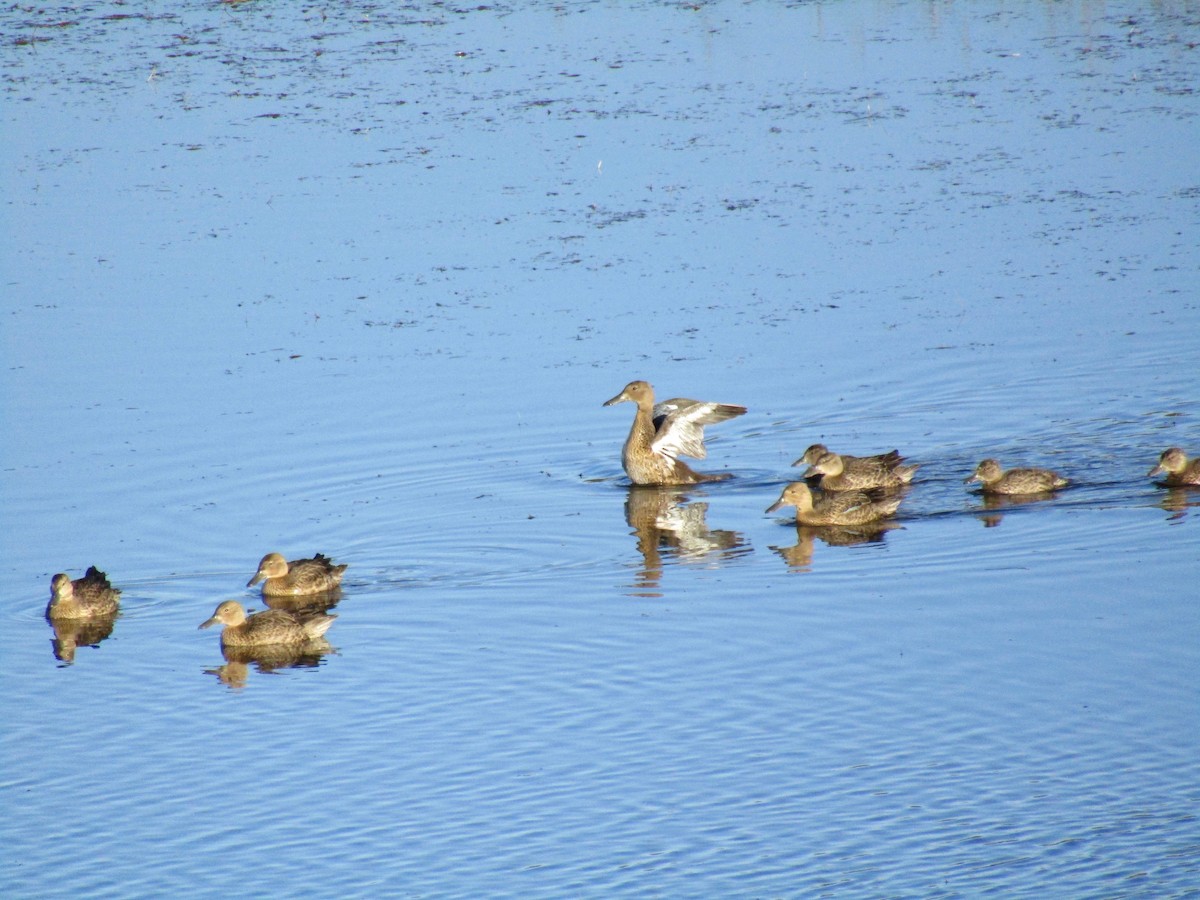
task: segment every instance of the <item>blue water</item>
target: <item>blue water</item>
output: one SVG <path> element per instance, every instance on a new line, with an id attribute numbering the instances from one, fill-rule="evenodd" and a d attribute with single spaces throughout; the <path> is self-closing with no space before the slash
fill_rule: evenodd
<path id="1" fill-rule="evenodd" d="M 1200 493 L 1156 487 L 1145 474 L 1168 445 L 1200 454 L 1200 169 L 1197 165 L 1200 15 L 1192 4 L 667 3 L 293 8 L 250 3 L 0 10 L 3 214 L 0 650 L 0 889 L 6 897 L 337 894 L 343 896 L 1190 896 L 1200 887 L 1200 551 Z M 327 656 L 291 668 L 227 662 L 203 622 L 223 599 L 263 605 L 244 584 L 268 550 L 294 558 L 320 551 L 350 565 Z M 849 545 L 764 513 L 813 441 L 855 453 L 897 448 L 922 466 L 893 530 Z M 734 471 L 732 481 L 677 491 L 630 490 L 618 459 L 633 409 L 599 405 L 635 377 L 675 394 L 747 405 L 749 414 L 712 428 L 702 471 Z M 52 574 L 96 564 L 124 591 L 114 629 L 65 654 L 42 615 Z M 1060 469 L 1074 484 L 1050 500 L 990 508 L 962 482 L 984 456 Z"/>

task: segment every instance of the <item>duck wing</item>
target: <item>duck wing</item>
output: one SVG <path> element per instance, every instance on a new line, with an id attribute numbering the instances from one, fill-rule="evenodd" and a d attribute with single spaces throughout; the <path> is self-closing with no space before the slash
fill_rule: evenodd
<path id="1" fill-rule="evenodd" d="M 656 403 L 652 415 L 657 433 L 650 446 L 653 452 L 674 459 L 682 454 L 703 460 L 706 456 L 703 433 L 704 426 L 718 423 L 744 414 L 747 410 L 742 406 L 677 398 Z"/>

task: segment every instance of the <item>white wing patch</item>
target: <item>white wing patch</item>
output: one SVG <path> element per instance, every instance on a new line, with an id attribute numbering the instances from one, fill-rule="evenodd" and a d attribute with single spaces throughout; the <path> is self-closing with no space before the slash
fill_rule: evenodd
<path id="1" fill-rule="evenodd" d="M 744 413 L 744 408 L 724 404 L 675 398 L 656 404 L 652 413 L 657 425 L 656 435 L 651 444 L 651 450 L 658 455 L 674 460 L 681 454 L 703 460 L 707 455 L 704 443 L 704 426 L 717 423 Z"/>

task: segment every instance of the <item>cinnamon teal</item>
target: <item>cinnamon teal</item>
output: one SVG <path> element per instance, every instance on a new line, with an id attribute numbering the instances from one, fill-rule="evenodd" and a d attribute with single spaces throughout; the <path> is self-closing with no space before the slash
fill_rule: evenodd
<path id="1" fill-rule="evenodd" d="M 302 646 L 319 640 L 332 624 L 336 616 L 324 614 L 303 618 L 284 610 L 270 609 L 247 616 L 241 604 L 233 599 L 219 604 L 211 617 L 198 627 L 203 629 L 219 623 L 224 626 L 221 636 L 222 647 L 243 648 L 284 645 L 293 646 Z"/>
<path id="2" fill-rule="evenodd" d="M 844 458 L 837 454 L 828 452 L 818 457 L 804 474 L 805 478 L 820 476 L 819 486 L 826 491 L 860 491 L 874 489 L 892 489 L 911 483 L 919 464 L 903 465 L 859 458 L 854 469 L 847 468 Z"/>
<path id="3" fill-rule="evenodd" d="M 723 480 L 732 476 L 727 473 L 711 475 L 696 472 L 678 458 L 681 454 L 701 459 L 707 456 L 703 441 L 703 428 L 744 414 L 747 410 L 743 406 L 675 398 L 655 404 L 653 388 L 649 383 L 640 380 L 631 382 L 617 395 L 602 404 L 608 406 L 627 401 L 635 403 L 637 408 L 631 429 L 622 450 L 623 468 L 633 482 L 640 485 L 663 484 L 690 484 Z"/>
<path id="4" fill-rule="evenodd" d="M 1172 447 L 1162 453 L 1157 464 L 1146 474 L 1150 477 L 1161 474 L 1166 474 L 1161 483 L 1174 487 L 1179 486 L 1200 485 L 1200 457 L 1189 461 L 1185 451 L 1177 447 Z"/>
<path id="5" fill-rule="evenodd" d="M 263 580 L 262 595 L 273 597 L 294 597 L 331 591 L 339 587 L 347 564 L 333 565 L 329 558 L 319 553 L 312 558 L 287 561 L 280 553 L 270 553 L 263 557 L 254 576 L 247 582 L 247 588 Z"/>
<path id="6" fill-rule="evenodd" d="M 979 481 L 985 493 L 1008 494 L 1033 494 L 1050 492 L 1069 484 L 1067 479 L 1050 470 L 1035 468 L 1016 468 L 1005 472 L 997 460 L 988 458 L 980 462 L 973 474 L 964 479 L 964 483 Z"/>
<path id="7" fill-rule="evenodd" d="M 72 581 L 67 574 L 59 573 L 54 575 L 51 584 L 51 598 L 46 609 L 46 617 L 52 619 L 76 619 L 114 615 L 118 608 L 120 591 L 112 587 L 105 573 L 91 565 L 82 578 Z"/>
<path id="8" fill-rule="evenodd" d="M 787 484 L 779 498 L 766 512 L 771 513 L 785 506 L 794 506 L 797 512 L 796 519 L 798 525 L 827 526 L 859 526 L 877 522 L 895 514 L 901 502 L 900 498 L 895 497 L 877 500 L 864 493 L 854 492 L 824 493 L 815 497 L 807 484 L 801 481 Z"/>
<path id="9" fill-rule="evenodd" d="M 904 462 L 905 457 L 901 456 L 896 449 L 886 453 L 859 457 L 847 454 L 840 454 L 845 472 L 853 472 L 860 468 L 874 469 L 879 466 L 893 468 Z M 831 451 L 823 444 L 814 444 L 807 449 L 802 457 L 792 463 L 793 468 L 803 465 L 814 465 L 819 458 Z"/>

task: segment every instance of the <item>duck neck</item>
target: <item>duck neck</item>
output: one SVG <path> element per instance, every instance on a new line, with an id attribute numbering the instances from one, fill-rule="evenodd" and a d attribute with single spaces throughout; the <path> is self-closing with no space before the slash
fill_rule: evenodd
<path id="1" fill-rule="evenodd" d="M 648 401 L 639 401 L 628 439 L 627 445 L 638 443 L 648 446 L 653 441 L 656 432 L 653 420 L 653 404 Z"/>

